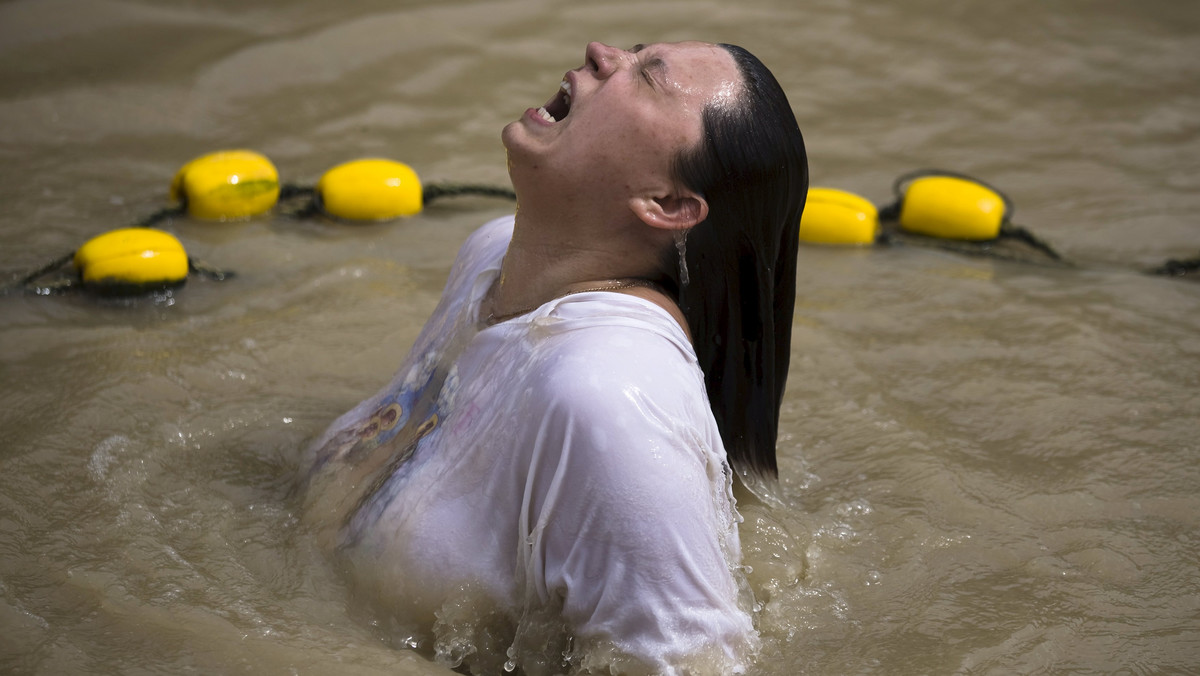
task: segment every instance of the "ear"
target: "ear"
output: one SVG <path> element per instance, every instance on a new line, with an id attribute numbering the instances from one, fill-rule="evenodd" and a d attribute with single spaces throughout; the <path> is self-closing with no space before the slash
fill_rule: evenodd
<path id="1" fill-rule="evenodd" d="M 631 198 L 629 205 L 634 214 L 648 226 L 669 230 L 686 230 L 705 220 L 708 214 L 708 205 L 703 197 L 691 191 L 686 191 L 680 194 L 669 194 L 665 196 L 640 196 Z"/>

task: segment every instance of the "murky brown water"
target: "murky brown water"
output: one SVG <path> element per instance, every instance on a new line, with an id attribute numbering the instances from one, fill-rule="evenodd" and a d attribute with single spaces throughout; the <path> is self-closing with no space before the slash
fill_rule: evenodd
<path id="1" fill-rule="evenodd" d="M 802 250 L 793 365 L 781 445 L 784 506 L 745 508 L 744 546 L 763 608 L 760 674 L 1196 672 L 1200 659 L 1200 284 L 1142 276 L 1129 270 L 1200 253 L 1200 10 L 1175 0 L 961 3 L 746 0 L 739 2 L 354 2 L 14 0 L 0 6 L 0 270 L 24 271 L 160 207 L 174 170 L 203 151 L 242 146 L 268 153 L 288 182 L 311 183 L 327 168 L 355 156 L 386 155 L 412 164 L 426 181 L 506 182 L 499 129 L 529 105 L 543 102 L 591 38 L 617 44 L 691 38 L 740 42 L 765 59 L 788 89 L 809 145 L 814 184 L 847 188 L 882 204 L 896 175 L 925 165 L 970 171 L 1009 191 L 1021 222 L 1085 265 L 1068 271 L 973 259 L 922 249 Z M 444 669 L 388 643 L 301 531 L 287 495 L 298 450 L 337 415 L 386 382 L 434 303 L 457 245 L 474 227 L 510 205 L 472 198 L 445 204 L 404 222 L 362 227 L 276 217 L 235 224 L 170 223 L 193 256 L 240 273 L 228 283 L 193 281 L 167 304 L 113 305 L 76 297 L 0 297 L 0 673 L 445 673 Z"/>

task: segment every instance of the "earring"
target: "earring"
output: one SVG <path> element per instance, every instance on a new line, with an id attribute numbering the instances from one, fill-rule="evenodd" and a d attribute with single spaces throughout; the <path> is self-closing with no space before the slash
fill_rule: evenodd
<path id="1" fill-rule="evenodd" d="M 679 256 L 679 275 L 681 287 L 689 284 L 689 274 L 686 259 L 686 246 L 687 230 L 677 230 L 674 234 L 675 245 Z"/>

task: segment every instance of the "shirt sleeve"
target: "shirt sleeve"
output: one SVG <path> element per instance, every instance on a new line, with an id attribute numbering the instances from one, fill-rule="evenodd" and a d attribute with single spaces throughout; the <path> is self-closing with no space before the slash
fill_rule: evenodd
<path id="1" fill-rule="evenodd" d="M 562 603 L 562 614 L 579 639 L 594 646 L 605 646 L 657 673 L 673 673 L 703 664 L 716 673 L 738 672 L 757 638 L 747 611 L 739 605 L 740 555 L 727 466 L 697 366 L 675 345 L 651 335 L 648 341 L 636 329 L 567 337 L 545 364 L 537 394 L 544 412 L 534 440 L 524 511 L 526 589 L 545 601 Z"/>

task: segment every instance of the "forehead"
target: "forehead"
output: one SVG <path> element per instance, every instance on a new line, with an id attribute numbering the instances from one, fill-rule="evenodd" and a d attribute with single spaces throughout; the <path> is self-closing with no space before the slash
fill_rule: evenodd
<path id="1" fill-rule="evenodd" d="M 735 95 L 742 77 L 730 53 L 718 45 L 701 42 L 680 42 L 676 43 L 659 43 L 635 47 L 642 62 L 660 70 L 663 82 L 669 94 L 703 102 L 731 99 Z"/>

